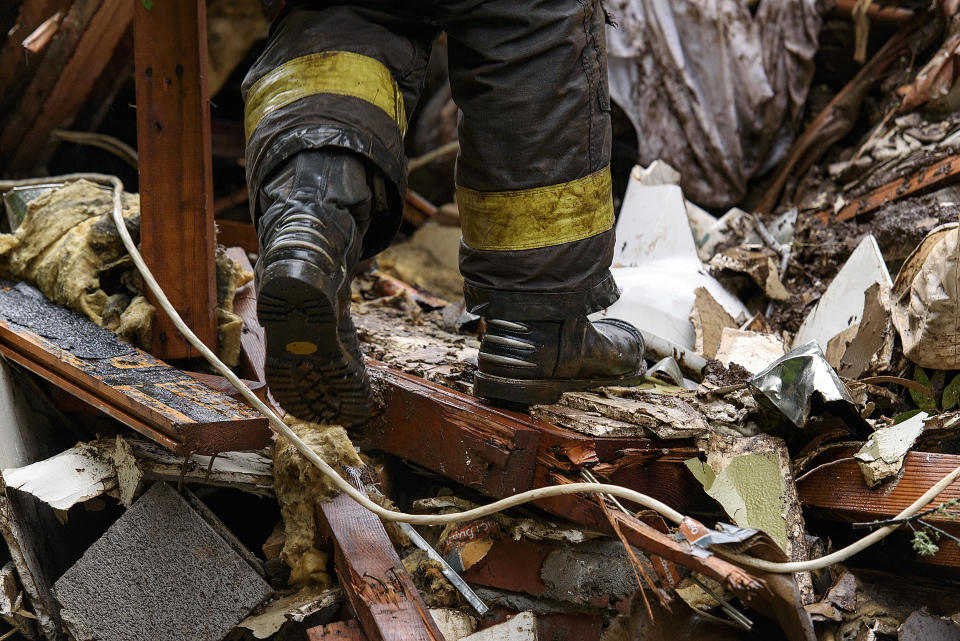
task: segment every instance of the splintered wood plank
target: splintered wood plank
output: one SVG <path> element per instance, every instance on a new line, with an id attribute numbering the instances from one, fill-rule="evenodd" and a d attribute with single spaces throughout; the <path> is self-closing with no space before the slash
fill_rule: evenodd
<path id="1" fill-rule="evenodd" d="M 875 488 L 868 488 L 855 460 L 843 460 L 853 456 L 857 448 L 843 448 L 815 460 L 816 465 L 838 461 L 834 464 L 815 470 L 798 484 L 798 494 L 802 505 L 810 510 L 813 515 L 841 522 L 865 522 L 893 518 L 906 508 L 960 464 L 960 456 L 916 451 L 907 453 L 901 476 L 884 482 Z M 888 540 L 886 551 L 880 555 L 889 555 L 889 546 L 894 546 L 903 557 L 903 562 L 926 567 L 937 566 L 949 570 L 954 577 L 960 567 L 960 548 L 942 538 L 939 551 L 932 556 L 920 557 L 910 551 L 911 532 L 904 527 L 904 533 L 894 532 Z M 960 536 L 960 524 L 948 514 L 933 513 L 923 519 L 956 536 Z M 947 487 L 929 506 L 928 510 L 950 500 L 960 499 L 960 484 L 955 483 Z M 867 530 L 854 530 L 850 533 L 861 537 Z"/>
<path id="2" fill-rule="evenodd" d="M 347 621 L 337 622 L 322 626 L 311 628 L 306 631 L 308 641 L 367 641 L 367 637 L 364 634 L 359 624 L 356 620 L 352 619 Z"/>
<path id="3" fill-rule="evenodd" d="M 536 431 L 517 419 L 518 415 L 481 404 L 478 400 L 376 362 L 367 362 L 371 380 L 382 400 L 382 410 L 357 433 L 358 440 L 373 447 L 416 462 L 491 496 L 500 497 L 531 489 L 539 438 Z"/>
<path id="4" fill-rule="evenodd" d="M 444 637 L 437 627 L 412 580 L 404 568 L 379 518 L 342 493 L 330 502 L 320 502 L 317 507 L 322 534 L 333 540 L 335 551 L 335 564 L 340 583 L 356 613 L 363 631 L 369 639 L 388 641 L 443 641 Z M 317 639 L 338 638 L 352 639 L 357 637 L 313 636 Z"/>
<path id="5" fill-rule="evenodd" d="M 905 509 L 940 480 L 960 465 L 960 455 L 911 451 L 906 456 L 901 477 L 882 482 L 877 488 L 868 488 L 856 460 L 841 460 L 854 456 L 856 448 L 843 448 L 817 459 L 815 465 L 835 461 L 839 462 L 815 470 L 798 484 L 799 499 L 804 506 L 843 521 L 868 521 L 892 518 Z M 960 483 L 954 483 L 943 491 L 929 507 L 933 507 L 949 500 L 960 499 Z M 932 514 L 925 519 L 935 523 L 957 524 L 956 520 L 947 515 Z"/>
<path id="6" fill-rule="evenodd" d="M 211 137 L 206 77 L 207 54 L 205 1 L 169 0 L 154 3 L 148 11 L 141 2 L 123 1 L 134 5 L 134 38 L 140 190 L 142 255 L 175 308 L 203 342 L 215 350 L 217 340 L 215 262 L 215 239 L 213 209 Z M 164 314 L 156 314 L 151 353 L 169 359 L 198 356 Z"/>
<path id="7" fill-rule="evenodd" d="M 120 340 L 111 332 L 70 311 L 52 304 L 37 290 L 25 284 L 0 283 L 0 352 L 19 364 L 166 447 L 182 454 L 192 453 L 211 454 L 222 451 L 260 449 L 268 444 L 271 434 L 266 419 L 245 405 L 201 383 L 183 372 Z"/>
<path id="8" fill-rule="evenodd" d="M 243 319 L 243 327 L 241 337 L 241 366 L 245 376 L 260 383 L 265 384 L 265 373 L 264 369 L 265 355 L 265 333 L 257 317 L 257 311 L 255 283 L 252 281 L 237 289 L 234 299 L 234 312 Z M 252 271 L 253 268 L 244 250 L 240 247 L 228 247 L 227 254 L 245 269 Z"/>
<path id="9" fill-rule="evenodd" d="M 831 209 L 815 213 L 822 223 L 833 222 L 842 222 L 874 211 L 886 203 L 898 200 L 924 190 L 933 188 L 955 179 L 960 172 L 960 156 L 951 156 L 902 178 L 898 178 L 846 204 L 835 216 Z"/>
<path id="10" fill-rule="evenodd" d="M 90 2 L 74 4 L 98 5 L 95 12 L 79 27 L 79 35 L 73 47 L 45 58 L 42 64 L 56 69 L 55 81 L 49 88 L 37 86 L 43 79 L 30 85 L 4 133 L 2 148 L 12 152 L 6 170 L 16 173 L 24 172 L 44 163 L 54 146 L 50 140 L 51 131 L 69 124 L 86 99 L 101 73 L 110 61 L 114 50 L 132 20 L 134 3 L 124 0 L 103 0 L 98 3 Z"/>

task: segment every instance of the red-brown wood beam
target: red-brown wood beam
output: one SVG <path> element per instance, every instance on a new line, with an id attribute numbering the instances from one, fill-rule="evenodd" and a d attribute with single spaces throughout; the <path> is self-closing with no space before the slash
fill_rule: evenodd
<path id="1" fill-rule="evenodd" d="M 340 583 L 356 613 L 361 627 L 367 638 L 376 641 L 443 641 L 444 637 L 435 624 L 422 598 L 399 558 L 379 518 L 348 496 L 342 494 L 331 501 L 319 503 L 317 510 L 322 534 L 333 540 L 335 551 L 335 564 Z"/>
<path id="2" fill-rule="evenodd" d="M 155 3 L 148 11 L 140 1 L 124 0 L 134 4 L 134 34 L 141 214 L 141 251 L 146 262 L 178 312 L 203 342 L 215 349 L 217 333 L 216 316 L 215 249 L 210 119 L 206 77 L 207 53 L 205 0 L 165 0 Z M 193 357 L 197 355 L 163 313 L 155 316 L 151 353 L 166 359 Z"/>

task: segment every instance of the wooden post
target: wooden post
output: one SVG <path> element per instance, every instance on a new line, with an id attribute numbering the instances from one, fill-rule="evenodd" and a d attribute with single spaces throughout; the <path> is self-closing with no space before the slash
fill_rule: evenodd
<path id="1" fill-rule="evenodd" d="M 216 313 L 215 245 L 212 188 L 211 134 L 206 78 L 207 56 L 205 0 L 157 0 L 149 10 L 138 0 L 128 0 L 135 4 L 134 33 L 141 215 L 141 251 L 146 262 L 178 312 L 205 344 L 215 349 L 217 336 Z M 152 354 L 165 359 L 187 358 L 197 355 L 160 310 L 154 320 Z"/>

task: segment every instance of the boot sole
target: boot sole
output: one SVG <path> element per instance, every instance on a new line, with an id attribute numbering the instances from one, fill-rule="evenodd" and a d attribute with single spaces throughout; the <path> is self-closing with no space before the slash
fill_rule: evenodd
<path id="1" fill-rule="evenodd" d="M 521 379 L 502 377 L 477 372 L 474 384 L 474 395 L 481 398 L 508 403 L 519 406 L 544 405 L 556 403 L 564 392 L 583 391 L 607 386 L 637 384 L 643 381 L 646 370 L 644 366 L 639 371 L 615 377 L 590 379 Z"/>
<path id="2" fill-rule="evenodd" d="M 266 382 L 273 396 L 285 411 L 302 420 L 320 423 L 352 425 L 366 420 L 370 414 L 372 403 L 370 386 L 361 357 L 340 341 L 336 300 L 323 290 L 321 284 L 329 278 L 305 261 L 289 259 L 275 262 L 267 267 L 262 277 L 258 294 L 258 317 L 267 338 L 265 364 Z"/>

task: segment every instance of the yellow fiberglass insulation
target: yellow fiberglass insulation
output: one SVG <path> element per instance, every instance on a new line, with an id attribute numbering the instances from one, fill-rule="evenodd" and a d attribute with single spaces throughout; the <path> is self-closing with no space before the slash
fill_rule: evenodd
<path id="1" fill-rule="evenodd" d="M 36 286 L 53 302 L 70 308 L 139 347 L 149 348 L 155 308 L 143 296 L 144 288 L 142 280 L 128 256 L 112 220 L 112 195 L 109 189 L 80 179 L 45 193 L 29 203 L 24 220 L 13 234 L 0 234 L 0 277 L 29 282 Z M 252 279 L 252 275 L 230 259 L 222 249 L 217 251 L 218 319 L 222 360 L 232 366 L 239 364 L 242 321 L 233 311 L 233 299 L 237 288 Z M 137 194 L 123 193 L 123 215 L 131 236 L 138 242 L 140 226 L 139 198 Z"/>
<path id="2" fill-rule="evenodd" d="M 274 447 L 274 485 L 283 520 L 285 539 L 281 557 L 291 569 L 290 584 L 299 586 L 313 584 L 325 587 L 331 583 L 327 571 L 327 556 L 316 539 L 317 529 L 315 507 L 317 501 L 328 501 L 340 493 L 330 480 L 298 451 L 292 442 L 279 434 Z M 364 464 L 341 426 L 321 425 L 304 422 L 287 415 L 283 420 L 308 446 L 343 476 L 347 468 L 360 468 Z"/>

